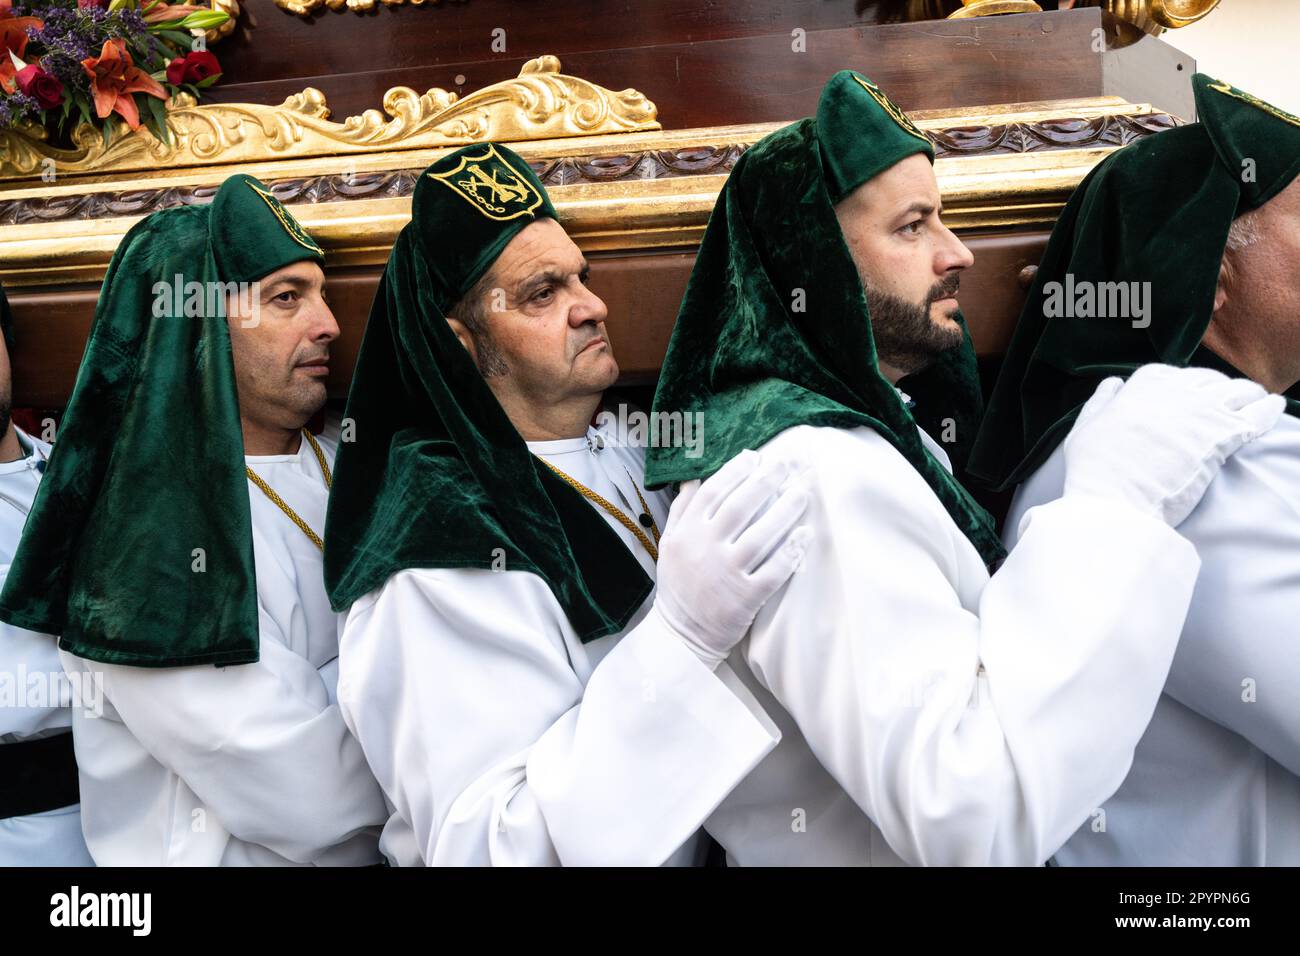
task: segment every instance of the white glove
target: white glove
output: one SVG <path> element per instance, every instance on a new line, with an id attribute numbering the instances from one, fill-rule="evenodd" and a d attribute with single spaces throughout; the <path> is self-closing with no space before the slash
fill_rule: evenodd
<path id="1" fill-rule="evenodd" d="M 324 685 L 330 706 L 337 704 L 337 686 L 339 678 L 339 660 L 337 656 L 318 668 L 318 673 Z"/>
<path id="2" fill-rule="evenodd" d="M 1284 412 L 1285 400 L 1247 379 L 1230 379 L 1218 371 L 1153 364 L 1141 367 L 1124 383 L 1118 377 L 1104 380 L 1082 410 L 1063 446 L 1066 464 L 1065 494 L 1119 499 L 1176 527 L 1193 511 L 1225 461 L 1242 446 L 1272 428 Z"/>
<path id="3" fill-rule="evenodd" d="M 651 611 L 711 669 L 719 665 L 747 632 L 760 608 L 789 578 L 801 561 L 811 531 L 806 526 L 796 527 L 810 500 L 806 484 L 781 463 L 763 462 L 758 452 L 747 449 L 702 483 L 686 482 L 672 506 L 659 547 L 657 595 Z"/>

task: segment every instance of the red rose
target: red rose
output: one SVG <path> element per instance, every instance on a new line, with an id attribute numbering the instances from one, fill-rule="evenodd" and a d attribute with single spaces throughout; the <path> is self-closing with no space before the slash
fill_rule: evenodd
<path id="1" fill-rule="evenodd" d="M 102 8 L 106 6 L 108 0 L 78 0 L 78 9 L 95 8 Z"/>
<path id="2" fill-rule="evenodd" d="M 175 86 L 184 83 L 197 83 L 211 76 L 219 75 L 222 71 L 216 56 L 207 51 L 194 51 L 184 56 L 175 58 L 168 64 L 166 74 L 167 81 Z"/>
<path id="3" fill-rule="evenodd" d="M 62 105 L 63 100 L 63 85 L 61 81 L 34 63 L 19 71 L 16 75 L 17 84 L 21 92 L 36 99 L 39 106 L 43 111 Z"/>

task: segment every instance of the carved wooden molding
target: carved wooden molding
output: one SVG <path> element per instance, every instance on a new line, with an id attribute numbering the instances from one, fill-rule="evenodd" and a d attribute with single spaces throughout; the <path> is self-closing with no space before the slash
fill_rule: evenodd
<path id="1" fill-rule="evenodd" d="M 933 127 L 925 130 L 935 146 L 936 158 L 972 157 L 1057 150 L 1123 146 L 1136 139 L 1177 125 L 1181 121 L 1167 113 L 1154 112 L 986 124 Z M 533 161 L 533 167 L 547 188 L 592 183 L 630 183 L 678 177 L 729 173 L 750 142 L 718 142 L 548 158 Z M 0 191 L 0 224 L 25 224 L 130 215 L 142 216 L 171 206 L 211 201 L 217 183 L 179 187 L 163 185 L 153 189 L 107 190 L 6 199 Z M 270 186 L 284 204 L 354 201 L 360 199 L 409 197 L 422 167 L 327 174 L 271 180 Z"/>
<path id="2" fill-rule="evenodd" d="M 1220 0 L 1103 0 L 1091 0 L 1080 5 L 1099 5 L 1118 18 L 1134 25 L 1146 32 L 1158 36 L 1165 28 L 1174 29 L 1186 26 L 1203 18 L 1220 4 Z"/>
<path id="3" fill-rule="evenodd" d="M 1148 34 L 1158 36 L 1166 29 L 1177 29 L 1198 21 L 1218 6 L 1221 0 L 1078 0 L 1076 7 L 1101 7 L 1119 20 Z M 958 19 L 1032 12 L 1039 12 L 1042 8 L 1032 0 L 961 0 L 963 6 L 949 15 L 948 19 Z"/>
<path id="4" fill-rule="evenodd" d="M 1091 118 L 1057 118 L 1035 122 L 1019 122 L 926 131 L 935 145 L 936 157 L 985 155 L 1106 146 L 1123 146 L 1136 139 L 1180 124 L 1180 120 L 1170 114 L 1153 112 L 1148 114 L 1099 116 Z"/>
<path id="5" fill-rule="evenodd" d="M 210 6 L 216 11 L 227 13 L 229 17 L 227 21 L 219 26 L 205 31 L 205 39 L 207 43 L 215 43 L 233 33 L 236 27 L 241 10 L 239 0 L 211 0 Z"/>
<path id="6" fill-rule="evenodd" d="M 0 131 L 0 181 L 73 176 L 333 155 L 361 155 L 380 151 L 460 145 L 486 140 L 519 141 L 658 129 L 656 106 L 637 90 L 611 91 L 583 79 L 562 74 L 558 58 L 547 55 L 528 61 L 514 79 L 490 85 L 464 97 L 436 87 L 421 94 L 407 87 L 394 87 L 383 96 L 383 113 L 373 109 L 334 123 L 322 92 L 311 87 L 275 106 L 252 104 L 197 104 L 189 93 L 180 93 L 169 103 L 167 120 L 173 142 L 165 144 L 143 129 L 118 137 L 105 148 L 99 130 L 85 123 L 74 132 L 74 148 L 62 150 L 44 141 L 45 130 Z"/>
<path id="7" fill-rule="evenodd" d="M 419 173 L 448 148 L 387 152 L 344 162 L 338 156 L 129 174 L 53 184 L 14 183 L 0 189 L 0 278 L 9 289 L 100 279 L 121 236 L 143 215 L 174 205 L 207 202 L 228 174 L 245 171 L 264 180 L 327 251 L 331 266 L 382 264 L 399 230 L 409 221 L 411 193 Z M 948 225 L 962 232 L 1050 226 L 1077 183 L 1104 157 L 1121 145 L 1181 123 L 1173 116 L 1114 98 L 1079 100 L 912 113 L 912 119 L 936 142 L 936 171 Z M 755 142 L 784 124 L 773 123 L 686 130 L 637 132 L 510 143 L 541 176 L 567 230 L 583 251 L 688 250 L 699 242 L 718 193 L 739 156 Z"/>

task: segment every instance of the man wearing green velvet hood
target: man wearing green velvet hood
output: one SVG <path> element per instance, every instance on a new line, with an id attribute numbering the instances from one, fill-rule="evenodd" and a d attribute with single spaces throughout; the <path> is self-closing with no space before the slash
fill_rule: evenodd
<path id="1" fill-rule="evenodd" d="M 780 744 L 705 824 L 740 864 L 1042 864 L 1121 781 L 1164 679 L 1198 570 L 1195 550 L 1170 527 L 1194 504 L 1223 457 L 1275 420 L 1280 410 L 1260 387 L 1211 374 L 1158 368 L 1088 409 L 1069 442 L 1070 491 L 1031 514 L 1019 546 L 1005 556 L 990 518 L 952 477 L 948 453 L 918 423 L 961 430 L 978 416 L 978 389 L 955 295 L 971 254 L 943 224 L 930 142 L 870 79 L 844 70 L 826 84 L 816 115 L 772 134 L 740 158 L 713 211 L 665 361 L 654 412 L 702 413 L 708 445 L 698 459 L 662 447 L 648 450 L 647 480 L 651 485 L 706 476 L 746 449 L 804 466 L 811 497 L 806 519 L 813 533 L 802 568 L 760 612 L 730 661 L 783 732 Z M 1141 446 L 1147 462 L 1117 460 L 1112 449 Z M 1152 401 L 1164 421 L 1147 424 Z"/>
<path id="2" fill-rule="evenodd" d="M 73 394 L 0 600 L 0 620 L 57 636 L 64 669 L 102 688 L 102 714 L 72 713 L 86 843 L 100 865 L 286 865 L 375 863 L 384 799 L 335 703 L 337 624 L 323 589 L 321 539 L 337 428 L 315 438 L 303 427 L 324 405 L 330 346 L 339 331 L 324 297 L 323 251 L 261 182 L 241 174 L 226 180 L 210 204 L 167 209 L 147 217 L 126 233 L 109 266 Z"/>
<path id="3" fill-rule="evenodd" d="M 92 864 L 81 830 L 77 775 L 71 728 L 73 706 L 94 706 L 94 699 L 85 699 L 65 676 L 54 641 L 48 636 L 0 623 L 0 866 L 83 866 Z M 11 418 L 13 319 L 4 290 L 0 287 L 0 329 L 4 330 L 0 353 L 0 584 L 8 572 L 45 466 L 51 446 L 18 427 Z"/>
<path id="4" fill-rule="evenodd" d="M 972 472 L 994 487 L 1011 488 L 1020 482 L 1003 535 L 1014 545 L 1025 514 L 1062 496 L 1068 452 L 1061 442 L 1085 400 L 1149 361 L 1217 370 L 1288 397 L 1288 416 L 1226 463 L 1198 506 L 1177 529 L 1199 550 L 1202 568 L 1168 679 L 1126 779 L 1054 857 L 1062 865 L 1300 865 L 1300 660 L 1294 636 L 1300 589 L 1300 281 L 1300 119 L 1225 83 L 1198 74 L 1192 79 L 1199 121 L 1137 142 L 1108 157 L 1079 187 L 1054 230 L 1011 346 L 972 458 Z M 1063 289 L 1087 289 L 1149 287 L 1150 315 L 1135 323 L 1122 316 L 1087 319 L 1057 306 Z"/>
<path id="5" fill-rule="evenodd" d="M 608 419 L 594 425 L 605 390 L 618 376 L 601 300 L 587 288 L 588 263 L 560 224 L 542 182 L 523 159 L 504 146 L 485 142 L 454 151 L 425 170 L 414 191 L 411 220 L 394 245 L 366 330 L 347 407 L 358 440 L 343 445 L 329 508 L 324 572 L 335 608 L 346 613 L 340 651 L 339 702 L 392 806 L 381 846 L 391 863 L 416 865 L 685 864 L 700 862 L 702 820 L 775 744 L 775 733 L 722 661 L 761 605 L 791 574 L 798 552 L 785 547 L 807 501 L 796 483 L 752 454 L 676 498 L 644 490 L 642 448 L 620 442 Z"/>

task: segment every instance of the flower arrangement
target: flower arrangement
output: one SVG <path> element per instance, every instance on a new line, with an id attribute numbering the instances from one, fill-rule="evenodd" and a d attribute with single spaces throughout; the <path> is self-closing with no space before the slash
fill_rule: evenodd
<path id="1" fill-rule="evenodd" d="M 221 78 L 221 64 L 197 37 L 229 20 L 228 15 L 205 6 L 156 0 L 0 0 L 0 130 L 40 126 L 53 140 L 70 143 L 72 130 L 83 123 L 99 128 L 106 146 L 123 124 L 132 131 L 143 126 L 162 141 L 171 141 L 165 119 L 167 100 L 183 89 L 195 96 Z"/>

